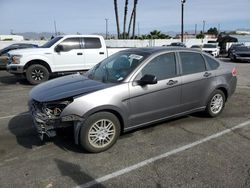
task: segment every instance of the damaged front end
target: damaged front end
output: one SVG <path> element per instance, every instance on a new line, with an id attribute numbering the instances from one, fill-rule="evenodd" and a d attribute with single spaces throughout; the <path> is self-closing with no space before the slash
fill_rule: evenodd
<path id="1" fill-rule="evenodd" d="M 64 100 L 48 102 L 40 102 L 33 100 L 29 101 L 29 108 L 32 115 L 34 124 L 36 128 L 40 138 L 42 140 L 44 139 L 44 135 L 47 135 L 48 137 L 52 137 L 56 136 L 56 130 L 54 129 L 71 126 L 73 125 L 72 121 L 76 120 L 72 118 L 61 118 L 61 114 L 64 109 L 74 100 L 72 99 L 66 99 Z"/>

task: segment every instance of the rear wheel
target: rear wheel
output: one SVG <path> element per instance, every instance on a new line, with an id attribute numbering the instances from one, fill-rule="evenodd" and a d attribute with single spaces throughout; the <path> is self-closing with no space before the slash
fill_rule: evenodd
<path id="1" fill-rule="evenodd" d="M 225 97 L 224 93 L 220 90 L 215 90 L 212 94 L 207 104 L 206 109 L 205 111 L 207 115 L 211 117 L 215 117 L 219 115 L 222 112 L 225 105 Z"/>
<path id="2" fill-rule="evenodd" d="M 100 112 L 95 114 L 94 114 L 87 119 L 82 126 L 80 133 L 80 143 L 83 148 L 89 152 L 96 153 L 104 151 L 110 148 L 117 140 L 120 134 L 120 123 L 118 119 L 114 114 L 107 112 Z"/>
<path id="3" fill-rule="evenodd" d="M 29 66 L 27 69 L 26 73 L 26 77 L 29 83 L 33 85 L 39 84 L 43 82 L 48 80 L 49 78 L 49 72 L 47 68 L 42 65 L 38 64 L 36 64 Z"/>

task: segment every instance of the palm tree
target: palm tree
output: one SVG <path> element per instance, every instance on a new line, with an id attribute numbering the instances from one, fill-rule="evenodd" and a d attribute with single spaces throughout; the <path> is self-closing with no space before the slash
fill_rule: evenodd
<path id="1" fill-rule="evenodd" d="M 125 0 L 124 14 L 124 18 L 123 29 L 123 39 L 127 38 L 126 37 L 126 22 L 128 7 L 128 0 Z"/>
<path id="2" fill-rule="evenodd" d="M 116 19 L 117 31 L 118 40 L 120 37 L 120 31 L 119 20 L 118 9 L 117 4 L 117 0 L 114 0 L 114 6 Z"/>
<path id="3" fill-rule="evenodd" d="M 134 6 L 133 10 L 134 14 L 133 15 L 133 28 L 132 37 L 134 40 L 135 36 L 135 31 L 136 17 L 136 8 L 138 1 L 139 0 L 134 0 Z"/>
<path id="4" fill-rule="evenodd" d="M 134 13 L 134 9 L 133 9 L 131 14 L 128 28 L 128 36 L 129 38 L 131 26 L 132 22 L 134 15 L 133 17 Z"/>

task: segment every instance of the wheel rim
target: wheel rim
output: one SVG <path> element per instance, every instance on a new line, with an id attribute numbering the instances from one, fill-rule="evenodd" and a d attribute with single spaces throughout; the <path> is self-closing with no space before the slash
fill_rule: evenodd
<path id="1" fill-rule="evenodd" d="M 102 119 L 100 120 L 99 120 L 92 125 L 89 130 L 88 137 L 89 142 L 93 147 L 97 148 L 101 148 L 105 147 L 110 144 L 113 140 L 116 133 L 116 131 L 115 126 L 113 122 L 107 119 Z"/>
<path id="2" fill-rule="evenodd" d="M 223 98 L 221 94 L 218 94 L 214 95 L 214 96 L 211 101 L 210 108 L 212 112 L 212 113 L 216 114 L 220 112 L 223 106 Z"/>
<path id="3" fill-rule="evenodd" d="M 42 80 L 43 78 L 44 80 L 44 72 L 40 69 L 34 69 L 31 74 L 32 79 L 38 81 Z"/>

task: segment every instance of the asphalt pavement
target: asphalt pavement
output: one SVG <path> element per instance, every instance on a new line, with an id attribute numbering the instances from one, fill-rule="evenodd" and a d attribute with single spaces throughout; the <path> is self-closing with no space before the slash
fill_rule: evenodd
<path id="1" fill-rule="evenodd" d="M 246 187 L 250 187 L 250 63 L 237 63 L 238 77 L 238 85 L 235 93 L 228 101 L 222 114 L 216 118 L 206 118 L 197 113 L 157 124 L 122 135 L 116 144 L 110 150 L 97 154 L 89 154 L 74 144 L 71 129 L 62 130 L 58 136 L 43 143 L 39 140 L 33 127 L 27 106 L 28 93 L 33 86 L 29 85 L 24 79 L 17 78 L 9 74 L 4 70 L 0 70 L 0 187 L 39 187 L 43 188 L 66 187 L 155 187 Z"/>

